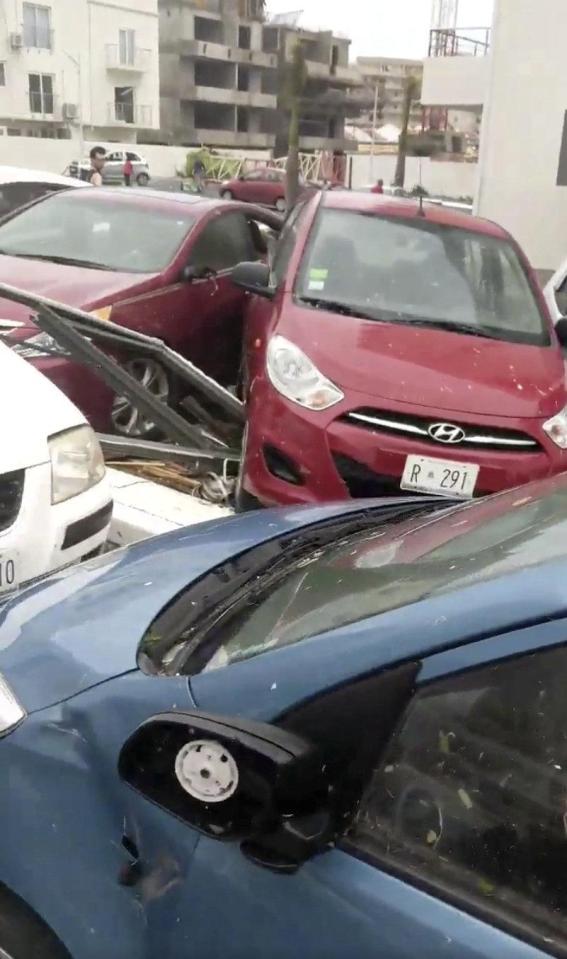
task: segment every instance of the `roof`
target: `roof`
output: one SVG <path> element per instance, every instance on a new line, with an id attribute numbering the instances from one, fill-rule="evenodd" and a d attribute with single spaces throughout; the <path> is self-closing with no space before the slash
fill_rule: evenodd
<path id="1" fill-rule="evenodd" d="M 323 202 L 326 207 L 404 219 L 416 217 L 420 214 L 420 206 L 418 200 L 402 199 L 389 196 L 345 190 L 323 192 Z M 496 223 L 443 207 L 425 204 L 423 208 L 424 218 L 429 222 L 483 234 L 501 239 L 509 239 L 507 232 Z"/>
<path id="2" fill-rule="evenodd" d="M 0 184 L 24 182 L 30 182 L 51 183 L 71 188 L 88 186 L 88 184 L 75 178 L 60 175 L 45 171 L 31 169 L 12 166 L 0 166 Z"/>

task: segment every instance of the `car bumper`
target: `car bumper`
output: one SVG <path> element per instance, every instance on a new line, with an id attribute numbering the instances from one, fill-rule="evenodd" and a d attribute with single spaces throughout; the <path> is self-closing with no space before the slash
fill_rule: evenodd
<path id="1" fill-rule="evenodd" d="M 47 463 L 25 469 L 21 503 L 15 519 L 8 528 L 0 532 L 0 564 L 11 560 L 9 580 L 14 570 L 13 582 L 0 582 L 0 592 L 5 592 L 78 561 L 101 547 L 106 540 L 112 516 L 112 500 L 109 479 L 105 478 L 92 488 L 62 503 L 52 505 L 51 500 L 51 465 Z"/>
<path id="2" fill-rule="evenodd" d="M 243 488 L 266 505 L 317 502 L 400 494 L 400 483 L 408 454 L 479 465 L 479 472 L 474 495 L 486 495 L 567 470 L 567 453 L 555 447 L 543 433 L 540 420 L 526 421 L 475 417 L 474 425 L 522 431 L 535 439 L 539 445 L 534 452 L 454 447 L 365 428 L 343 421 L 349 411 L 376 405 L 376 399 L 360 394 L 349 394 L 349 402 L 325 413 L 311 413 L 286 401 L 264 382 L 249 401 L 249 426 L 243 471 Z M 434 420 L 447 420 L 448 413 L 420 408 L 419 414 Z M 404 412 L 417 413 L 405 407 Z M 400 403 L 396 412 L 403 411 Z"/>

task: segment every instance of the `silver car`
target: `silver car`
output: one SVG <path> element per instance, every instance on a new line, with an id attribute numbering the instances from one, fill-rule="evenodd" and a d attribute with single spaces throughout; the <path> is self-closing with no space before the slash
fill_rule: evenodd
<path id="1" fill-rule="evenodd" d="M 117 150 L 107 153 L 103 173 L 103 183 L 108 184 L 124 183 L 124 165 L 127 159 L 131 160 L 133 167 L 132 183 L 141 186 L 147 186 L 150 180 L 150 173 L 147 161 L 137 153 L 132 151 Z M 70 176 L 82 178 L 90 170 L 91 165 L 89 160 L 80 161 L 73 161 L 69 167 Z"/>

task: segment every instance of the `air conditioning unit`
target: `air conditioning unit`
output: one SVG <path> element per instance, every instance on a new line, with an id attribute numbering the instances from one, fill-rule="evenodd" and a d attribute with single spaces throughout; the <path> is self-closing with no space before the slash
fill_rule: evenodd
<path id="1" fill-rule="evenodd" d="M 69 121 L 73 121 L 77 120 L 79 115 L 78 106 L 76 103 L 65 102 L 62 107 L 63 118 Z"/>
<path id="2" fill-rule="evenodd" d="M 9 37 L 10 46 L 12 50 L 18 50 L 22 49 L 23 45 L 23 35 L 20 33 L 11 33 Z"/>

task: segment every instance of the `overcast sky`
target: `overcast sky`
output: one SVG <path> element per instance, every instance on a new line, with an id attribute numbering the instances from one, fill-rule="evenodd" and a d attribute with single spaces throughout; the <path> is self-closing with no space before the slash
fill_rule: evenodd
<path id="1" fill-rule="evenodd" d="M 432 0 L 339 0 L 335 3 L 324 0 L 268 0 L 268 9 L 272 14 L 304 9 L 302 20 L 306 26 L 318 25 L 324 28 L 331 28 L 352 38 L 352 56 L 384 56 L 420 58 L 426 55 L 431 16 Z M 490 25 L 493 0 L 460 0 L 459 24 L 470 27 Z"/>

